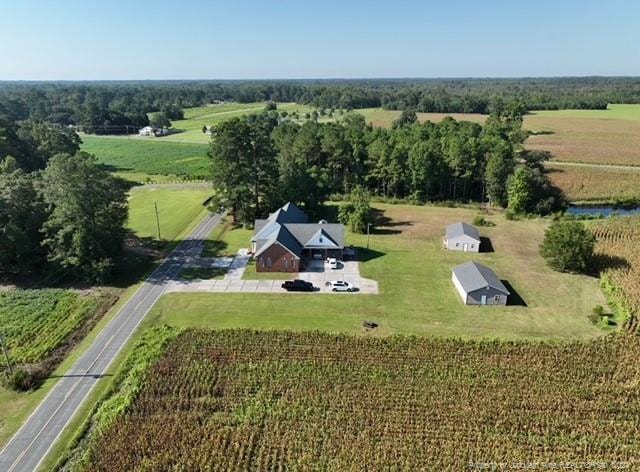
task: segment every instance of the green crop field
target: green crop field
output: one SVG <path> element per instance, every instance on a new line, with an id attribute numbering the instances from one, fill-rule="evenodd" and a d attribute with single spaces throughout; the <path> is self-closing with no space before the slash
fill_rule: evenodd
<path id="1" fill-rule="evenodd" d="M 198 215 L 202 214 L 206 210 L 203 204 L 214 192 L 206 184 L 198 185 L 179 184 L 174 186 L 144 186 L 132 188 L 129 195 L 129 218 L 127 226 L 138 238 L 146 238 L 157 239 L 158 235 L 155 208 L 154 204 L 157 204 L 160 225 L 161 239 L 167 241 L 176 241 L 186 229 L 197 222 Z"/>
<path id="2" fill-rule="evenodd" d="M 166 329 L 137 348 L 121 381 L 94 419 L 97 430 L 69 464 L 76 471 L 185 470 L 435 470 L 498 469 L 481 466 L 488 463 L 618 464 L 622 470 L 636 470 L 638 466 L 640 401 L 637 394 L 639 338 L 630 336 L 566 345 L 488 342 L 484 343 L 406 337 L 374 338 L 308 333 L 237 331 L 189 331 L 167 336 Z"/>
<path id="3" fill-rule="evenodd" d="M 38 289 L 34 290 L 8 290 L 0 292 L 0 326 L 6 339 L 10 358 L 15 364 L 34 364 L 45 360 L 68 339 L 71 334 L 80 327 L 97 308 L 102 300 L 97 296 L 84 296 L 70 290 L 56 289 Z"/>
<path id="4" fill-rule="evenodd" d="M 143 181 L 148 177 L 155 181 L 154 175 L 160 175 L 202 179 L 208 177 L 210 164 L 207 154 L 208 148 L 207 144 L 183 143 L 165 141 L 160 138 L 117 137 L 103 137 L 82 135 L 82 150 L 95 155 L 99 163 L 104 165 L 106 169 L 117 173 L 125 178 L 131 173 L 130 180 Z"/>
<path id="5" fill-rule="evenodd" d="M 596 278 L 555 272 L 548 268 L 538 253 L 548 220 L 537 219 L 510 222 L 499 212 L 485 217 L 497 225 L 480 231 L 490 242 L 494 252 L 474 254 L 445 251 L 442 247 L 442 237 L 446 224 L 461 220 L 470 222 L 476 213 L 474 209 L 375 204 L 386 220 L 371 237 L 371 250 L 361 249 L 361 271 L 364 276 L 378 281 L 381 293 L 377 295 L 244 294 L 174 293 L 164 296 L 153 309 L 150 316 L 156 322 L 183 327 L 281 329 L 360 333 L 362 320 L 370 320 L 379 323 L 378 334 L 412 334 L 474 338 L 482 337 L 510 339 L 587 339 L 603 335 L 603 331 L 587 319 L 594 305 L 607 305 Z M 516 304 L 504 307 L 471 307 L 463 305 L 450 280 L 452 267 L 470 259 L 485 263 L 510 284 Z M 235 242 L 229 245 L 237 246 L 240 242 L 234 233 L 240 231 L 246 248 L 250 244 L 247 230 L 230 230 L 222 238 Z M 366 247 L 366 236 L 348 233 L 346 242 L 362 248 Z"/>

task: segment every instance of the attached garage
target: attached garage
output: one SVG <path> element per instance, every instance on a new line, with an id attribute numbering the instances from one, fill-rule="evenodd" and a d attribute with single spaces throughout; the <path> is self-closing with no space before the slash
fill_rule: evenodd
<path id="1" fill-rule="evenodd" d="M 488 267 L 475 261 L 471 261 L 455 267 L 452 271 L 452 281 L 461 298 L 466 305 L 506 305 L 508 300 L 510 293 L 494 272 Z"/>

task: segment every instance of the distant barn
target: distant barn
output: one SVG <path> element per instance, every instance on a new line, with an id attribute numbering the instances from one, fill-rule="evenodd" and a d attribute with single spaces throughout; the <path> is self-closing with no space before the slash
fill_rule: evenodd
<path id="1" fill-rule="evenodd" d="M 463 222 L 459 222 L 447 226 L 445 236 L 443 241 L 446 249 L 451 250 L 455 250 L 467 252 L 479 252 L 481 241 L 478 230 L 473 226 Z"/>
<path id="2" fill-rule="evenodd" d="M 510 293 L 505 286 L 490 268 L 482 264 L 472 261 L 456 266 L 452 271 L 452 279 L 453 283 L 465 304 L 470 305 L 506 305 Z"/>

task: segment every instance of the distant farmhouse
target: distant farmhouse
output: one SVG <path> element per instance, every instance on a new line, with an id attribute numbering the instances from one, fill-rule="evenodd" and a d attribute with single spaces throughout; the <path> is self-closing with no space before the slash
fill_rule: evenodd
<path id="1" fill-rule="evenodd" d="M 508 297 L 510 293 L 493 271 L 488 267 L 484 265 L 473 261 L 470 261 L 452 268 L 452 279 L 453 283 L 465 304 L 470 305 L 506 305 Z"/>
<path id="2" fill-rule="evenodd" d="M 446 233 L 443 241 L 446 249 L 451 250 L 455 250 L 467 252 L 479 252 L 481 243 L 481 241 L 478 230 L 473 226 L 463 222 L 459 222 L 446 226 Z"/>
<path id="3" fill-rule="evenodd" d="M 161 136 L 165 136 L 169 134 L 169 132 L 167 128 L 157 128 L 149 126 L 144 126 L 146 127 L 141 128 L 138 133 L 141 136 L 154 136 L 156 137 Z"/>
<path id="4" fill-rule="evenodd" d="M 306 259 L 324 259 L 332 257 L 342 260 L 344 248 L 344 226 L 340 224 L 330 224 L 323 220 L 317 223 L 308 223 L 308 216 L 293 203 L 288 203 L 273 213 L 266 219 L 259 219 L 255 221 L 253 238 L 251 239 L 253 255 L 256 261 L 256 271 L 261 272 L 298 272 L 300 268 L 300 263 Z"/>

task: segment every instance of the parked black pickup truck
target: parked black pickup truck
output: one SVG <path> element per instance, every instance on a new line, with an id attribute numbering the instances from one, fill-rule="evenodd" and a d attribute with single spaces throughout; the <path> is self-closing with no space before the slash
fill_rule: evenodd
<path id="1" fill-rule="evenodd" d="M 314 285 L 310 282 L 299 279 L 294 280 L 286 281 L 280 286 L 284 289 L 288 291 L 300 291 L 309 292 L 314 290 Z"/>

